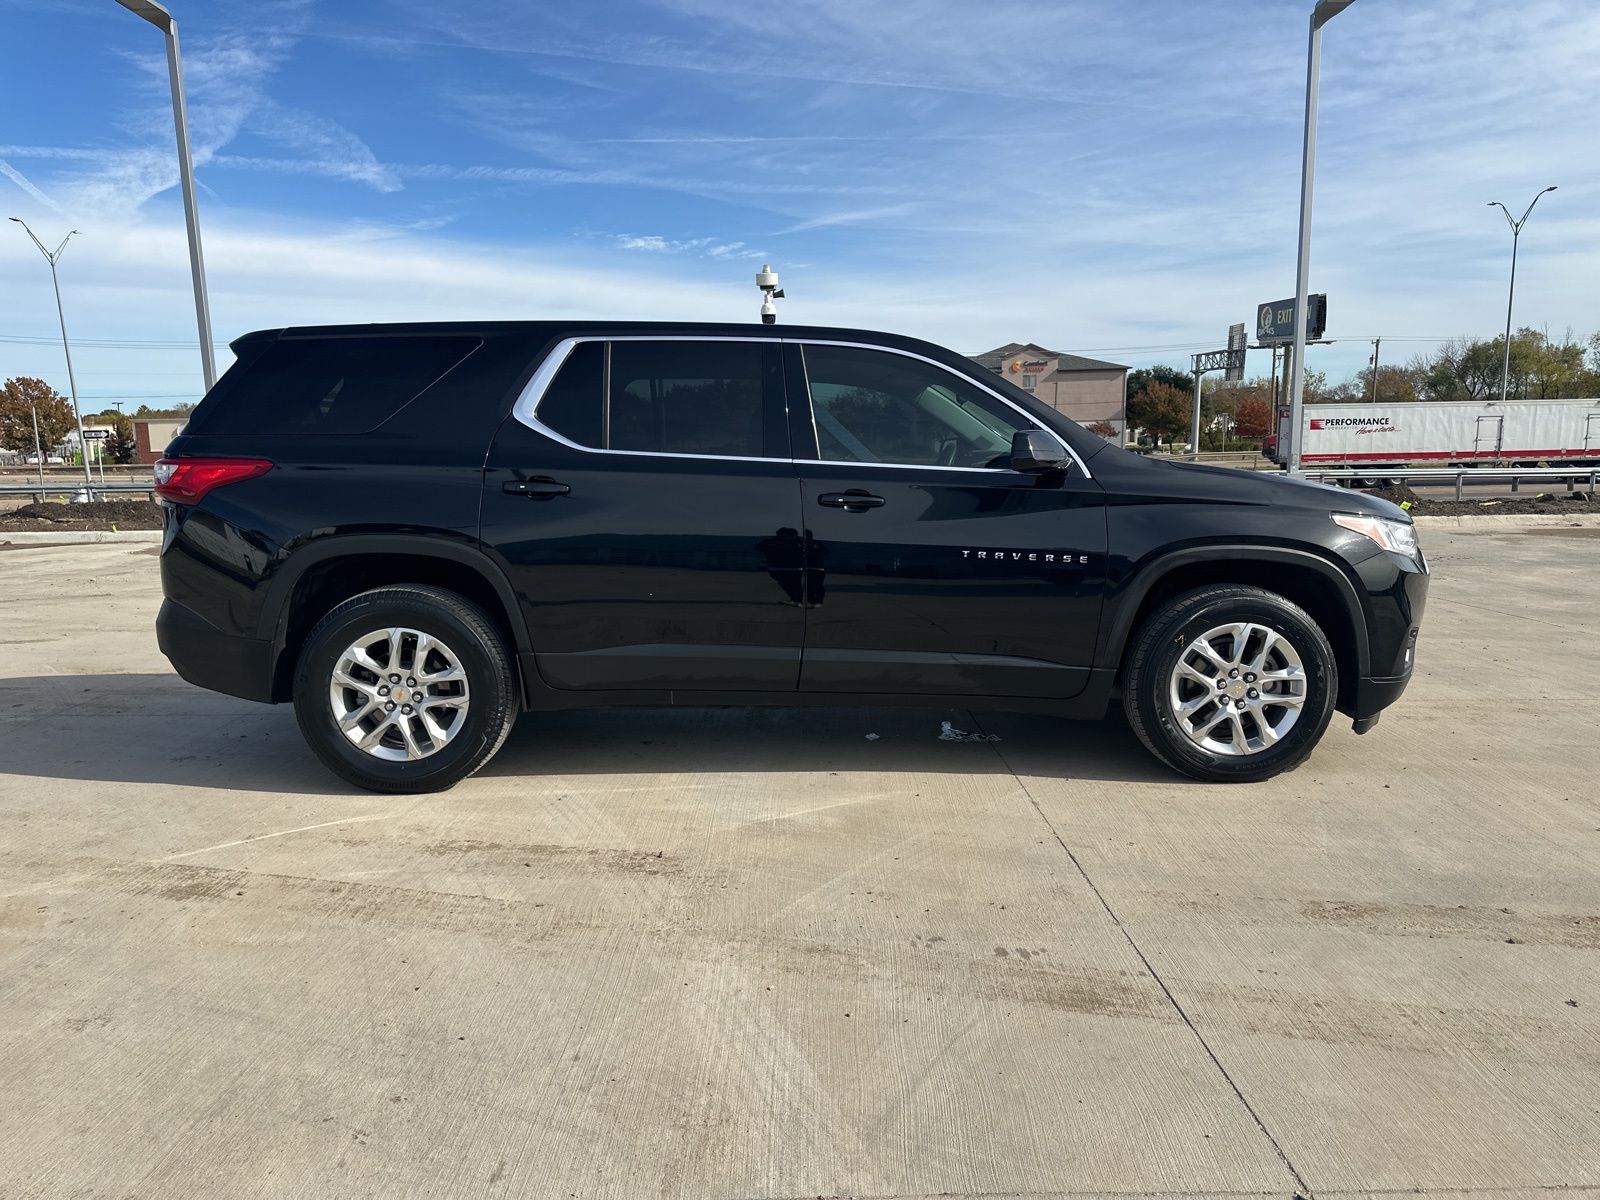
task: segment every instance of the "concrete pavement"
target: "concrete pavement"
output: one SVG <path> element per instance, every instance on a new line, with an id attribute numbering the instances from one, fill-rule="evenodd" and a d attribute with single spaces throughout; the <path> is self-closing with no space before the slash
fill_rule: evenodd
<path id="1" fill-rule="evenodd" d="M 124 544 L 21 548 L 0 557 L 0 1097 L 0 1196 L 860 1197 L 1446 1193 L 1523 1195 L 1600 1186 L 1600 766 L 1592 712 L 1600 527 L 1477 522 L 1423 527 L 1436 576 L 1412 691 L 1363 739 L 1340 720 L 1304 769 L 1263 786 L 1213 788 L 1179 780 L 1146 756 L 1119 719 L 1080 727 L 1035 717 L 946 710 L 605 711 L 527 717 L 487 771 L 442 796 L 392 799 L 351 792 L 303 749 L 291 712 L 213 696 L 178 682 L 154 648 L 154 548 Z M 997 743 L 939 742 L 940 719 L 1000 735 Z"/>

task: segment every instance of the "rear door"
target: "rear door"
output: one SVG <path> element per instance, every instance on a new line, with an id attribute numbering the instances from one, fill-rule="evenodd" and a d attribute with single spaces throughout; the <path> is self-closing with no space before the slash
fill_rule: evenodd
<path id="1" fill-rule="evenodd" d="M 790 348 L 792 391 L 809 396 L 812 419 L 796 432 L 810 461 L 799 461 L 807 542 L 808 620 L 802 691 L 954 694 L 1067 698 L 1082 690 L 1089 677 L 1102 600 L 1107 536 L 1103 492 L 1078 463 L 1065 473 L 1023 474 L 1009 468 L 1012 434 L 1041 425 L 1002 397 L 928 359 L 883 348 L 813 342 Z"/>
<path id="2" fill-rule="evenodd" d="M 1475 427 L 1474 457 L 1498 457 L 1502 448 L 1504 419 L 1503 415 L 1477 416 Z"/>
<path id="3" fill-rule="evenodd" d="M 776 340 L 623 337 L 566 340 L 552 351 L 500 430 L 489 455 L 483 497 L 482 538 L 502 561 L 520 597 L 542 680 L 559 689 L 784 690 L 796 687 L 804 625 L 798 484 L 790 453 L 780 344 Z"/>

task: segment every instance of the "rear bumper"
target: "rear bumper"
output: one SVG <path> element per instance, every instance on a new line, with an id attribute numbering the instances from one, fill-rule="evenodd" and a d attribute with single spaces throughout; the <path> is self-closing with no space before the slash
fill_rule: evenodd
<path id="1" fill-rule="evenodd" d="M 217 629 L 190 609 L 167 598 L 162 604 L 156 620 L 158 645 L 179 675 L 187 681 L 201 687 L 246 699 L 269 703 L 273 701 L 274 646 L 271 642 L 229 634 Z"/>

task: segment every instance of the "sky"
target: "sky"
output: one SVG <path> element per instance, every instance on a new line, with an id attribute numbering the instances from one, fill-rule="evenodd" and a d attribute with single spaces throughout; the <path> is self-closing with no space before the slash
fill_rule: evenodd
<path id="1" fill-rule="evenodd" d="M 221 344 L 257 327 L 385 320 L 590 317 L 756 321 L 761 262 L 782 272 L 780 320 L 911 333 L 972 354 L 1015 340 L 1140 366 L 1223 346 L 1228 325 L 1293 292 L 1308 0 L 801 1 L 643 0 L 521 5 L 487 0 L 172 0 L 182 39 L 215 338 Z M 1511 237 L 1494 199 L 1517 211 L 1550 183 L 1520 243 L 1516 321 L 1555 332 L 1600 330 L 1600 4 L 1576 0 L 1357 0 L 1325 29 L 1311 289 L 1329 293 L 1329 338 L 1309 362 L 1336 380 L 1358 371 L 1381 335 L 1383 362 L 1402 361 L 1449 336 L 1494 336 L 1504 324 Z M 61 262 L 61 286 L 85 410 L 197 399 L 202 389 L 161 33 L 108 0 L 0 0 L 0 215 L 24 217 L 49 246 L 78 228 Z M 67 390 L 47 265 L 18 226 L 0 223 L 0 376 L 35 374 Z"/>

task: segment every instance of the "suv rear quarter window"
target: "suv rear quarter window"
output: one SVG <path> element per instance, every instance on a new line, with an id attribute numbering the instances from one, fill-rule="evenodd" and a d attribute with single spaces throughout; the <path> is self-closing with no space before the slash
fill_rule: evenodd
<path id="1" fill-rule="evenodd" d="M 482 342 L 477 336 L 350 336 L 311 338 L 282 338 L 234 364 L 197 409 L 186 432 L 195 434 L 230 435 L 360 434 L 375 430 L 472 353 Z"/>
<path id="2" fill-rule="evenodd" d="M 786 458 L 789 452 L 781 353 L 775 341 L 645 340 L 578 343 L 570 353 L 536 407 L 538 422 L 571 441 L 589 449 L 713 457 Z"/>

